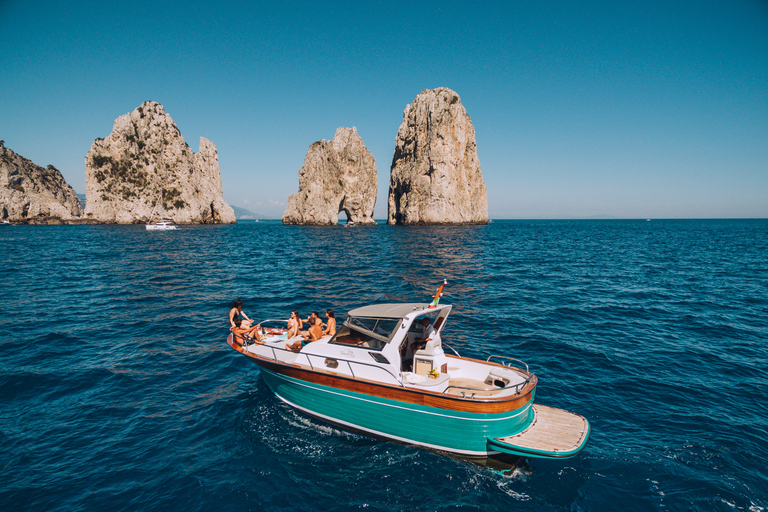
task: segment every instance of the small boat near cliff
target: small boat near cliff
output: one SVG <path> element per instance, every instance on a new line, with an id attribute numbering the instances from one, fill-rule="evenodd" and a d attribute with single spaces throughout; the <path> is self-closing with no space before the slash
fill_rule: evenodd
<path id="1" fill-rule="evenodd" d="M 172 219 L 160 217 L 159 220 L 153 222 L 152 220 L 155 216 L 157 204 L 160 204 L 161 211 L 162 209 L 163 194 L 161 189 L 159 202 L 155 204 L 155 205 L 149 219 L 150 223 L 146 224 L 145 226 L 147 230 L 176 230 L 177 228 L 175 224 Z"/>
<path id="2" fill-rule="evenodd" d="M 177 226 L 175 225 L 171 219 L 164 218 L 156 222 L 150 224 L 146 224 L 145 226 L 147 230 L 176 230 Z"/>
<path id="3" fill-rule="evenodd" d="M 493 458 L 504 454 L 527 457 L 554 458 L 573 457 L 584 448 L 590 433 L 589 421 L 578 414 L 534 403 L 537 379 L 524 362 L 508 357 L 491 355 L 485 360 L 462 357 L 457 353 L 445 354 L 441 336 L 453 306 L 438 304 L 442 286 L 432 303 L 378 304 L 353 309 L 335 335 L 306 344 L 297 352 L 286 350 L 287 329 L 263 321 L 260 340 L 238 339 L 231 333 L 226 341 L 231 347 L 259 366 L 265 382 L 279 399 L 302 412 L 342 428 L 374 437 L 449 453 L 468 458 Z M 426 334 L 426 342 L 418 342 Z"/>

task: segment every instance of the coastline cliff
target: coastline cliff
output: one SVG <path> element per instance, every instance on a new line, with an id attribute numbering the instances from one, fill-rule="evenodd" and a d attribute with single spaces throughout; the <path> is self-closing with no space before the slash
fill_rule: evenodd
<path id="1" fill-rule="evenodd" d="M 0 140 L 0 220 L 12 222 L 55 224 L 78 219 L 83 211 L 75 191 L 64 179 L 60 171 L 51 164 L 44 168 L 17 154 L 8 148 Z"/>
<path id="2" fill-rule="evenodd" d="M 147 101 L 131 112 L 116 119 L 111 133 L 106 139 L 95 139 L 85 158 L 86 196 L 85 217 L 102 222 L 125 224 L 150 222 L 153 215 L 161 215 L 181 224 L 220 223 L 235 223 L 234 210 L 224 201 L 216 145 L 201 136 L 199 153 L 194 153 L 184 140 L 176 124 L 159 103 Z"/>

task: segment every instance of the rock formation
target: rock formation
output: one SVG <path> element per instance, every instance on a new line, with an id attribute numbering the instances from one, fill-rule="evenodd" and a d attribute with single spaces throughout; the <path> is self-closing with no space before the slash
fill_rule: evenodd
<path id="1" fill-rule="evenodd" d="M 10 150 L 0 140 L 0 219 L 15 222 L 42 223 L 54 223 L 58 221 L 78 218 L 82 212 L 81 206 L 75 191 L 64 179 L 60 171 L 50 164 L 44 169 Z"/>
<path id="2" fill-rule="evenodd" d="M 398 131 L 395 150 L 392 162 L 388 202 L 388 224 L 476 224 L 488 222 L 487 194 L 477 155 L 474 127 L 456 92 L 446 88 L 421 91 L 412 104 L 405 108 L 403 120 Z"/>
<path id="3" fill-rule="evenodd" d="M 173 219 L 177 223 L 187 224 L 208 223 L 235 223 L 235 216 L 231 207 L 224 201 L 216 146 L 201 136 L 199 153 L 195 154 L 185 142 L 177 126 L 161 105 L 155 102 L 145 102 L 131 113 L 116 119 L 111 133 L 107 138 L 95 140 L 85 158 L 86 190 L 85 216 L 104 222 L 127 224 L 148 222 L 153 214 Z M 163 202 L 158 205 L 162 190 Z"/>
<path id="4" fill-rule="evenodd" d="M 339 127 L 330 143 L 324 140 L 313 143 L 309 148 L 302 167 L 299 171 L 299 190 L 297 194 L 291 194 L 288 199 L 288 204 L 282 219 L 283 224 L 338 225 L 338 214 L 344 210 L 349 220 L 357 224 L 374 224 L 373 215 L 377 190 L 377 173 L 374 157 L 366 147 L 354 127 L 352 129 Z"/>

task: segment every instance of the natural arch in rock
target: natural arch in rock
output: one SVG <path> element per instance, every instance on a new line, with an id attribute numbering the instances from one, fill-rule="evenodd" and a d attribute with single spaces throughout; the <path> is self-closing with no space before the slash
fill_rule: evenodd
<path id="1" fill-rule="evenodd" d="M 299 192 L 288 197 L 288 204 L 282 218 L 283 224 L 326 225 L 338 225 L 340 212 L 344 211 L 349 219 L 356 224 L 374 224 L 373 215 L 378 184 L 375 160 L 363 143 L 355 128 L 340 127 L 331 141 L 322 140 L 314 143 L 309 147 L 304 163 L 299 172 Z"/>

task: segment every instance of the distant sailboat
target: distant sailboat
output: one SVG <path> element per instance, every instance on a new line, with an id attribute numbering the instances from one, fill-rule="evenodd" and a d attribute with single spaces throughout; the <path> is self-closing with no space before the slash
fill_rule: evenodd
<path id="1" fill-rule="evenodd" d="M 164 218 L 159 213 L 160 220 L 153 222 L 151 221 L 155 215 L 155 209 L 157 208 L 157 204 L 159 204 L 161 211 L 163 210 L 162 189 L 161 187 L 160 199 L 159 203 L 156 204 L 149 219 L 150 223 L 145 226 L 147 230 L 176 230 L 177 228 L 172 219 Z"/>

